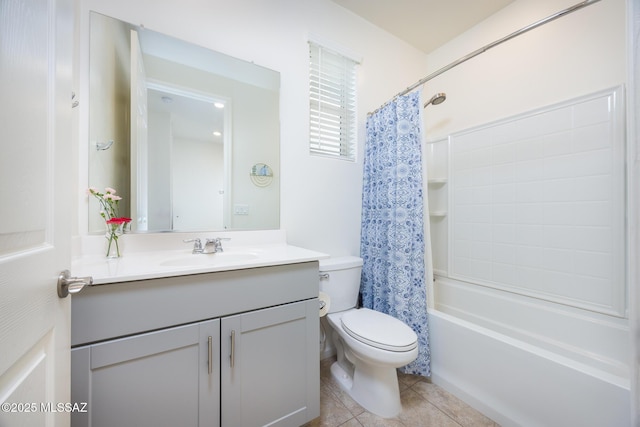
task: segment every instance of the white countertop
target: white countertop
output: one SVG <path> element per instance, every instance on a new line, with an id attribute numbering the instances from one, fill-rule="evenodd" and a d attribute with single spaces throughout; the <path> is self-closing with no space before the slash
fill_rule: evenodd
<path id="1" fill-rule="evenodd" d="M 226 233 L 214 233 L 216 237 L 231 238 L 223 243 L 224 252 L 217 254 L 191 254 L 192 244 L 184 244 L 182 240 L 195 237 L 206 238 L 215 236 L 176 233 L 165 235 L 126 235 L 121 237 L 123 256 L 115 259 L 107 259 L 102 252 L 104 238 L 99 236 L 84 237 L 78 245 L 82 251 L 73 258 L 71 271 L 74 276 L 92 276 L 94 285 L 224 271 L 290 264 L 313 261 L 328 258 L 326 254 L 290 245 L 282 238 L 284 234 L 267 234 L 251 235 L 230 232 Z"/>

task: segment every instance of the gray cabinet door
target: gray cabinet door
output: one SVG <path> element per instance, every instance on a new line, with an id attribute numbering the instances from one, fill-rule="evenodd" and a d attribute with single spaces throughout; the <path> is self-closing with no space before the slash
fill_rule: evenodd
<path id="1" fill-rule="evenodd" d="M 297 427 L 319 415 L 319 309 L 317 298 L 278 306 L 222 318 L 221 329 L 221 363 L 222 427 L 287 426 Z"/>
<path id="2" fill-rule="evenodd" d="M 142 334 L 78 348 L 72 350 L 72 400 L 76 402 L 88 402 L 87 413 L 73 414 L 72 423 L 73 427 L 88 426 L 97 427 L 218 426 L 220 417 L 219 395 L 220 365 L 220 320 L 213 320 L 204 322 Z"/>

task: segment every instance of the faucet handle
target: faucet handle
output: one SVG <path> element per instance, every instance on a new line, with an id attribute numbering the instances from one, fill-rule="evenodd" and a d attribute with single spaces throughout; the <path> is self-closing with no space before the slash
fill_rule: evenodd
<path id="1" fill-rule="evenodd" d="M 202 247 L 202 243 L 200 238 L 196 238 L 192 239 L 186 239 L 182 242 L 187 243 L 194 242 L 194 245 L 192 253 L 202 253 L 203 249 Z"/>
<path id="2" fill-rule="evenodd" d="M 206 238 L 206 242 L 209 243 L 219 242 L 224 241 L 228 241 L 232 239 L 230 238 L 226 238 L 217 237 L 213 238 Z"/>

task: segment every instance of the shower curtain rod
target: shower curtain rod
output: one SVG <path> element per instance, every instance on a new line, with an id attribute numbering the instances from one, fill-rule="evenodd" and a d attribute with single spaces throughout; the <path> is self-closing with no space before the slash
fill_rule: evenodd
<path id="1" fill-rule="evenodd" d="M 586 0 L 547 17 L 535 22 L 491 43 L 490 43 L 443 67 L 432 73 L 395 95 L 392 99 L 405 95 L 428 81 L 449 70 L 496 46 L 527 32 L 547 23 L 583 8 L 598 2 L 602 0 Z M 367 114 L 371 115 L 388 103 L 387 102 L 373 112 Z"/>

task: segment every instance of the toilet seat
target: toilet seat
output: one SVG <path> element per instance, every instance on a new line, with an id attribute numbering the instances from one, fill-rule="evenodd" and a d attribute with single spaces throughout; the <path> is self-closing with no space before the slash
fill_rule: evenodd
<path id="1" fill-rule="evenodd" d="M 417 336 L 413 330 L 401 321 L 389 315 L 373 310 L 365 308 L 352 310 L 344 314 L 341 318 L 341 324 L 345 332 L 355 339 L 366 344 L 376 348 L 396 352 L 405 352 L 413 350 L 417 347 Z"/>

